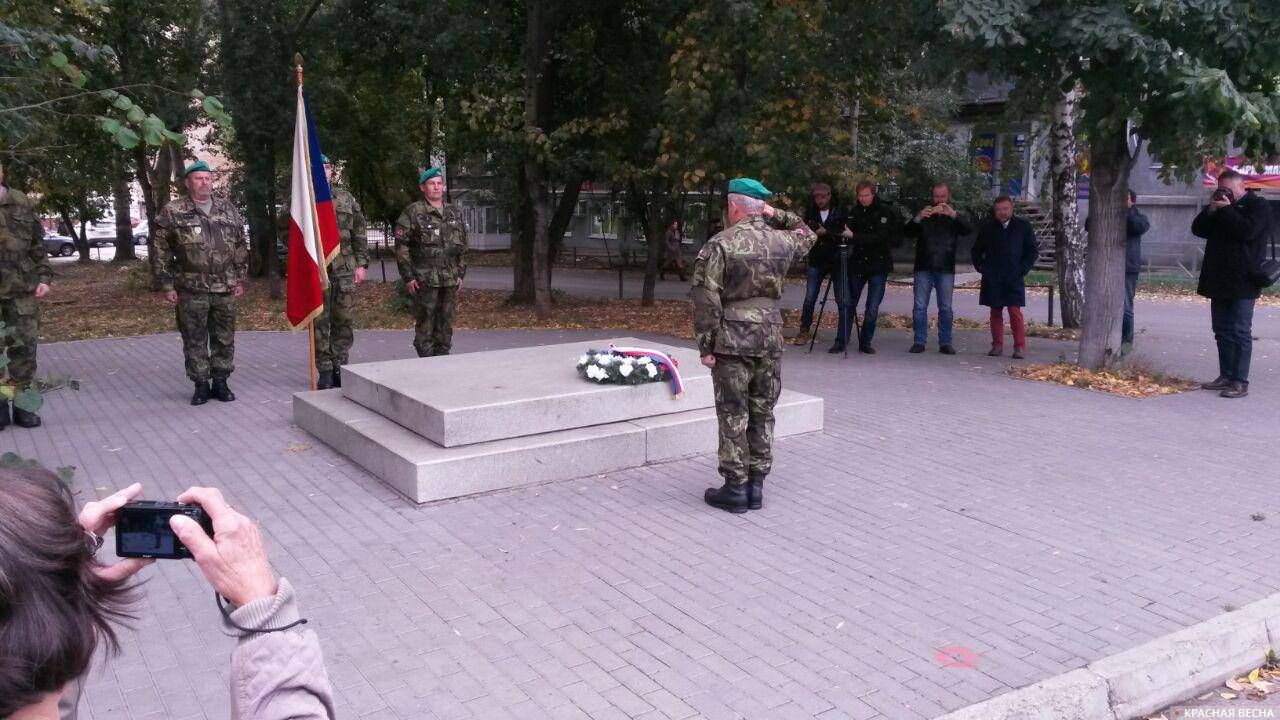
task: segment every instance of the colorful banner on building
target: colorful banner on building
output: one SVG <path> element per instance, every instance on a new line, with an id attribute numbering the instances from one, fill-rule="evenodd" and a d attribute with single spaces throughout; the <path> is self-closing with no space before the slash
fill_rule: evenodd
<path id="1" fill-rule="evenodd" d="M 997 137 L 994 133 L 983 133 L 976 136 L 974 148 L 974 157 L 979 171 L 987 176 L 989 187 L 995 185 L 995 170 L 997 147 L 996 149 Z"/>
<path id="2" fill-rule="evenodd" d="M 1246 187 L 1255 188 L 1280 189 L 1280 164 L 1260 165 L 1251 164 L 1241 157 L 1231 156 L 1222 162 L 1206 161 L 1202 185 L 1206 187 L 1216 187 L 1218 174 L 1229 168 L 1241 173 L 1245 176 Z"/>

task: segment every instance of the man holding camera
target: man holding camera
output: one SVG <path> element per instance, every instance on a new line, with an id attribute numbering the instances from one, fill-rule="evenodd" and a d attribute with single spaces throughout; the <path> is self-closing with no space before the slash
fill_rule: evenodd
<path id="1" fill-rule="evenodd" d="M 695 261 L 692 292 L 694 330 L 702 364 L 711 369 L 719 430 L 719 471 L 724 479 L 723 487 L 706 489 L 703 500 L 709 505 L 735 514 L 762 507 L 763 483 L 771 468 L 774 421 L 773 410 L 781 390 L 782 319 L 777 305 L 792 258 L 809 250 L 816 237 L 800 216 L 773 208 L 766 201 L 772 194 L 756 180 L 738 177 L 728 184 L 726 212 L 728 227 L 705 244 Z"/>
<path id="2" fill-rule="evenodd" d="M 805 224 L 815 233 L 817 240 L 808 254 L 808 264 L 806 294 L 803 302 L 800 332 L 793 341 L 797 346 L 809 343 L 815 307 L 824 279 L 832 276 L 838 252 L 837 247 L 845 222 L 844 210 L 833 206 L 831 187 L 825 183 L 814 183 L 811 188 L 812 203 L 804 216 Z M 843 302 L 847 289 L 836 286 L 836 302 Z"/>
<path id="3" fill-rule="evenodd" d="M 938 310 L 938 325 L 939 351 L 943 354 L 954 355 L 955 351 L 952 344 L 953 322 L 952 297 L 953 299 L 956 249 L 959 239 L 972 232 L 972 225 L 950 205 L 950 189 L 946 183 L 936 183 L 932 189 L 932 202 L 918 213 L 906 226 L 905 233 L 917 239 L 914 269 L 913 342 L 909 353 L 924 353 L 928 332 L 928 307 L 931 293 L 936 293 Z"/>
<path id="4" fill-rule="evenodd" d="M 840 327 L 835 345 L 828 352 L 843 353 L 853 326 L 853 318 L 864 287 L 868 291 L 863 320 L 858 339 L 859 351 L 865 354 L 875 354 L 872 344 L 878 318 L 878 311 L 884 295 L 888 276 L 893 267 L 890 247 L 900 219 L 895 217 L 892 209 L 877 197 L 874 182 L 862 181 L 856 187 L 857 203 L 849 210 L 841 236 L 849 242 L 849 254 L 847 266 L 848 287 L 846 291 L 847 303 L 840 302 Z"/>
<path id="5" fill-rule="evenodd" d="M 1270 211 L 1265 200 L 1246 189 L 1244 176 L 1229 169 L 1222 172 L 1208 206 L 1199 213 L 1192 224 L 1192 233 L 1206 241 L 1198 288 L 1199 294 L 1210 299 L 1212 324 L 1219 360 L 1219 377 L 1201 386 L 1204 390 L 1218 391 L 1223 398 L 1244 398 L 1248 393 L 1252 340 L 1252 321 L 1255 303 L 1265 283 L 1259 282 L 1258 273 L 1263 260 L 1264 245 L 1270 233 Z"/>

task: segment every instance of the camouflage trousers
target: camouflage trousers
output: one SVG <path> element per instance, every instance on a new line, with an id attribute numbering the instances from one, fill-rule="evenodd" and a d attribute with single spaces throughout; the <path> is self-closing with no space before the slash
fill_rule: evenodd
<path id="1" fill-rule="evenodd" d="M 182 338 L 186 373 L 193 381 L 203 381 L 212 378 L 226 378 L 234 371 L 235 300 L 233 293 L 215 293 L 179 291 L 176 313 L 178 328 Z"/>
<path id="2" fill-rule="evenodd" d="M 416 321 L 415 328 L 414 346 L 419 357 L 425 357 L 449 354 L 451 348 L 453 325 L 456 314 L 458 286 L 443 287 L 422 285 L 413 297 L 413 312 Z"/>
<path id="3" fill-rule="evenodd" d="M 719 433 L 718 456 L 720 473 L 729 484 L 741 484 L 752 478 L 763 479 L 771 470 L 774 427 L 774 407 L 781 391 L 781 356 L 743 356 L 715 354 L 716 362 L 712 371 Z"/>
<path id="4" fill-rule="evenodd" d="M 324 309 L 315 321 L 315 349 L 317 370 L 324 371 L 334 370 L 348 363 L 349 353 L 354 341 L 353 328 L 355 305 L 355 282 L 353 277 L 332 278 L 324 300 Z"/>
<path id="5" fill-rule="evenodd" d="M 36 361 L 38 330 L 38 307 L 34 296 L 27 296 L 0 299 L 0 320 L 6 328 L 0 339 L 0 347 L 4 347 L 8 359 L 7 372 L 12 383 L 23 388 L 34 379 L 36 371 Z"/>

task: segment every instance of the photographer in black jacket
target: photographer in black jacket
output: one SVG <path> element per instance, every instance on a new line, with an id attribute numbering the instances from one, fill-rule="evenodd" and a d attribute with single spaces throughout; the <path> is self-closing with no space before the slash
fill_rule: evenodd
<path id="1" fill-rule="evenodd" d="M 928 332 L 928 308 L 931 292 L 937 296 L 940 353 L 955 354 L 952 342 L 953 320 L 952 300 L 953 296 L 956 252 L 958 241 L 972 231 L 972 226 L 950 203 L 950 188 L 945 182 L 933 185 L 931 204 L 925 207 L 906 225 L 905 234 L 917 238 L 914 269 L 913 342 L 909 353 L 924 353 Z"/>
<path id="2" fill-rule="evenodd" d="M 1207 239 L 1197 292 L 1211 300 L 1212 327 L 1218 351 L 1220 372 L 1218 378 L 1202 385 L 1203 389 L 1217 391 L 1225 398 L 1241 398 L 1247 396 L 1252 345 L 1252 323 L 1255 301 L 1261 295 L 1261 286 L 1256 277 L 1264 258 L 1264 246 L 1270 232 L 1270 208 L 1264 199 L 1246 190 L 1244 176 L 1229 168 L 1219 175 L 1217 188 L 1212 195 L 1209 205 L 1198 214 L 1192 225 L 1192 234 Z"/>
<path id="3" fill-rule="evenodd" d="M 840 303 L 840 330 L 835 344 L 828 352 L 843 353 L 852 328 L 854 312 L 865 286 L 867 294 L 864 316 L 858 341 L 860 353 L 875 354 L 872 344 L 880 305 L 884 295 L 888 276 L 892 269 L 891 245 L 901 221 L 890 207 L 876 196 L 874 182 L 864 181 L 857 184 L 857 202 L 848 212 L 842 235 L 849 243 L 847 303 Z"/>
<path id="4" fill-rule="evenodd" d="M 814 183 L 811 188 L 812 202 L 804 216 L 804 221 L 818 236 L 808 255 L 807 287 L 802 312 L 800 332 L 793 342 L 798 345 L 808 344 L 810 337 L 810 329 L 813 319 L 815 306 L 824 278 L 832 276 L 838 252 L 837 248 L 840 235 L 843 230 L 845 212 L 834 204 L 831 187 L 825 183 Z M 845 288 L 836 287 L 836 303 L 843 303 Z"/>

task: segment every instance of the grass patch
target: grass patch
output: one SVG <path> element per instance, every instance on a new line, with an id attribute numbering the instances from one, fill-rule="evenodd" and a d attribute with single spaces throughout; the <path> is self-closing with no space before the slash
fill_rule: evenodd
<path id="1" fill-rule="evenodd" d="M 1011 376 L 1024 379 L 1058 384 L 1133 398 L 1146 398 L 1179 393 L 1198 388 L 1197 383 L 1136 362 L 1127 361 L 1114 367 L 1093 371 L 1065 362 L 1010 366 L 1006 372 Z"/>

